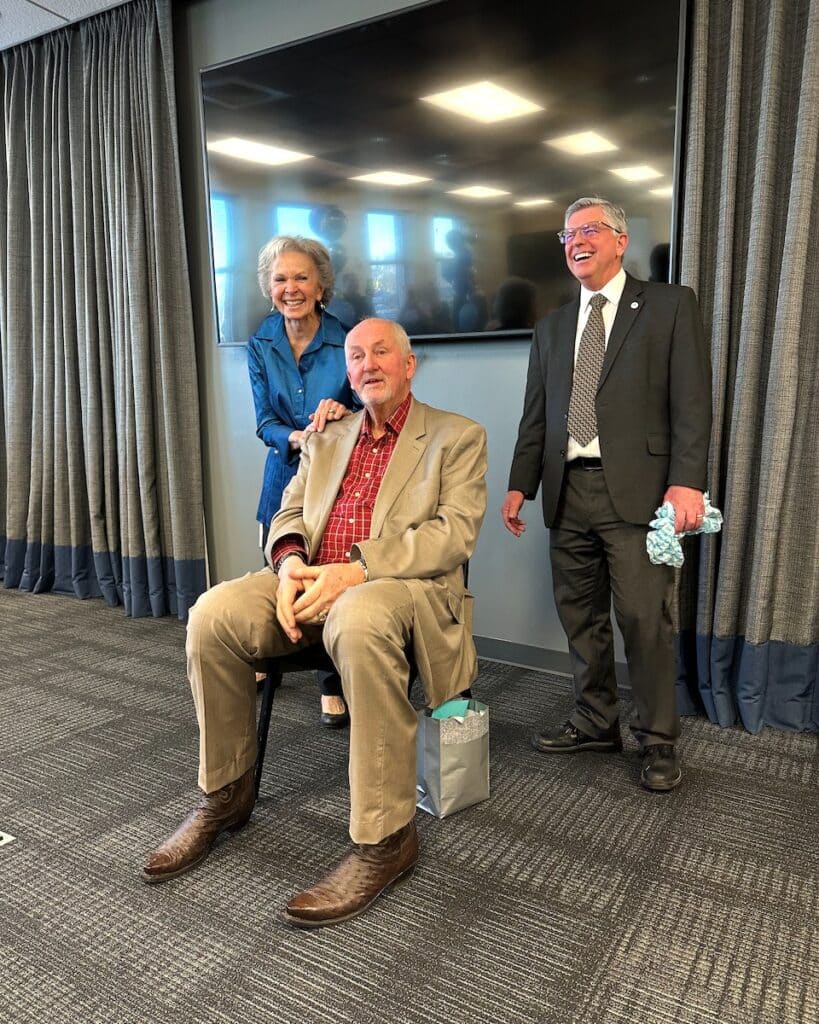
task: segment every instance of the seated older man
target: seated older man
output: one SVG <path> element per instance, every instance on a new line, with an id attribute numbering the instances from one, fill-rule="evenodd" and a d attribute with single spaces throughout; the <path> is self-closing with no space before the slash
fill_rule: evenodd
<path id="1" fill-rule="evenodd" d="M 471 630 L 471 597 L 464 589 L 462 565 L 472 552 L 485 511 L 486 436 L 481 425 L 416 401 L 410 391 L 416 365 L 406 332 L 391 320 L 369 319 L 356 326 L 347 337 L 345 348 L 349 379 L 365 409 L 310 435 L 303 448 L 300 467 L 272 524 L 266 554 L 273 568 L 218 585 L 200 598 L 191 612 L 187 641 L 188 668 L 200 729 L 199 785 L 205 794 L 177 831 L 147 858 L 141 877 L 152 884 L 178 876 L 204 860 L 219 834 L 244 826 L 254 807 L 256 663 L 322 642 L 339 670 L 351 718 L 349 770 L 351 797 L 350 833 L 354 846 L 326 877 L 288 902 L 283 919 L 293 926 L 308 928 L 340 923 L 364 912 L 381 893 L 413 868 L 419 855 L 415 823 L 415 712 L 407 697 L 410 650 L 430 704 L 438 705 L 468 687 L 476 674 L 476 655 Z"/>

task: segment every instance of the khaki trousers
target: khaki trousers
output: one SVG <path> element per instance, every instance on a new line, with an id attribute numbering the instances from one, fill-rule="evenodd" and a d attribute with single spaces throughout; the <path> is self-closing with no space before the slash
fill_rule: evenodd
<path id="1" fill-rule="evenodd" d="M 413 629 L 414 609 L 408 588 L 400 580 L 378 580 L 348 589 L 334 604 L 323 627 L 304 626 L 302 641 L 293 645 L 282 632 L 276 618 L 277 578 L 270 568 L 218 585 L 201 596 L 190 613 L 187 636 L 188 671 L 200 730 L 199 786 L 208 794 L 234 780 L 252 767 L 256 757 L 256 662 L 322 642 L 339 670 L 351 718 L 349 769 L 351 800 L 350 835 L 355 843 L 376 843 L 405 825 L 415 814 L 415 740 L 417 717 L 407 695 L 410 669 L 405 652 Z"/>

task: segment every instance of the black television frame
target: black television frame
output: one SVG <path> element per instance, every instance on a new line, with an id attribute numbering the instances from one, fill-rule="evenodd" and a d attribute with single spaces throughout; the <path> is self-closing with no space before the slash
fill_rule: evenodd
<path id="1" fill-rule="evenodd" d="M 230 69 L 240 69 L 246 62 L 275 53 L 284 52 L 318 41 L 341 36 L 352 31 L 390 23 L 396 18 L 452 3 L 457 0 L 423 0 L 417 3 L 347 25 L 291 40 L 278 45 L 266 46 L 244 56 L 202 67 L 199 72 L 200 137 L 205 190 L 207 237 L 212 308 L 219 346 L 244 346 L 247 339 L 222 339 L 218 324 L 219 316 L 215 276 L 213 229 L 211 210 L 211 172 L 207 145 L 204 76 Z M 679 253 L 682 225 L 680 189 L 685 157 L 684 135 L 686 122 L 687 62 L 690 40 L 691 0 L 678 0 L 678 34 L 676 64 L 675 118 L 672 163 L 673 190 L 669 222 L 670 262 L 669 280 L 676 281 L 679 276 Z M 532 328 L 516 328 L 509 330 L 492 329 L 479 331 L 449 332 L 417 334 L 409 332 L 413 342 L 448 342 L 452 343 L 501 340 L 530 339 Z M 248 266 L 248 274 L 255 277 L 254 266 Z"/>

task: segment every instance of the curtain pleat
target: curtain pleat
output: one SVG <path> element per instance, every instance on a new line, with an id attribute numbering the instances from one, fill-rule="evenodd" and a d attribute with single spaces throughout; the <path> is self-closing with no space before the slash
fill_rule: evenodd
<path id="1" fill-rule="evenodd" d="M 134 615 L 177 613 L 182 619 L 206 585 L 197 381 L 176 140 L 168 0 L 137 0 L 100 16 L 3 53 L 3 135 L 0 156 L 0 363 L 2 370 L 0 456 L 0 570 L 6 586 L 100 597 Z"/>
<path id="2" fill-rule="evenodd" d="M 711 719 L 725 726 L 739 721 L 754 733 L 766 725 L 819 731 L 819 444 L 819 275 L 811 244 L 819 209 L 819 4 L 816 0 L 741 0 L 719 5 L 700 0 L 694 5 L 683 213 L 682 280 L 698 292 L 712 342 L 714 423 L 709 472 L 712 497 L 725 513 L 723 534 L 698 542 L 682 577 L 679 607 L 682 662 L 681 691 L 693 706 L 699 699 Z"/>

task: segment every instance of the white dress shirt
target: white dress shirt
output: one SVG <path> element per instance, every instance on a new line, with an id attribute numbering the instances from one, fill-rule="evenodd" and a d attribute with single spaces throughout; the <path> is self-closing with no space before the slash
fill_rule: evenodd
<path id="1" fill-rule="evenodd" d="M 602 294 L 607 300 L 601 311 L 605 327 L 605 342 L 607 346 L 611 331 L 626 282 L 626 272 L 621 268 L 617 274 L 598 292 L 590 291 L 581 285 L 579 311 L 575 341 L 574 360 L 576 364 L 582 333 L 591 310 L 590 301 L 595 294 Z M 595 436 L 587 445 L 582 446 L 569 434 L 565 461 L 570 461 L 578 457 L 601 457 L 599 437 Z"/>

